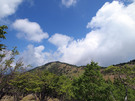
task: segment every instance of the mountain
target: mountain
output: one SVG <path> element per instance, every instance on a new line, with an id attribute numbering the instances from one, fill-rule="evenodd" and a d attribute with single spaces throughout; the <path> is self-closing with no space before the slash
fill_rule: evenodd
<path id="1" fill-rule="evenodd" d="M 87 66 L 78 66 L 65 63 L 57 61 L 53 62 L 51 62 L 41 66 L 35 68 L 31 70 L 30 71 L 30 72 L 38 70 L 41 71 L 39 70 L 43 71 L 41 70 L 47 70 L 52 73 L 59 75 L 64 75 L 70 78 L 78 77 L 83 74 L 84 70 L 84 68 Z M 108 77 L 113 79 L 114 77 L 115 76 L 109 73 L 106 74 L 104 70 L 108 67 L 101 67 L 101 72 L 104 76 L 105 79 L 108 79 Z M 130 60 L 132 61 L 127 62 L 114 65 L 112 66 L 122 67 L 120 66 L 129 65 L 135 66 L 135 60 Z"/>
<path id="2" fill-rule="evenodd" d="M 30 71 L 30 72 L 38 70 L 47 70 L 52 73 L 59 75 L 64 75 L 69 77 L 69 78 L 81 76 L 79 75 L 83 74 L 85 66 L 78 66 L 65 63 L 57 61 L 55 62 L 51 62 L 46 64 L 42 66 L 37 67 L 31 70 Z"/>
<path id="3" fill-rule="evenodd" d="M 114 65 L 112 66 L 122 66 L 127 64 L 128 65 L 135 65 L 135 59 L 133 60 L 128 61 L 130 62 L 126 62 Z"/>

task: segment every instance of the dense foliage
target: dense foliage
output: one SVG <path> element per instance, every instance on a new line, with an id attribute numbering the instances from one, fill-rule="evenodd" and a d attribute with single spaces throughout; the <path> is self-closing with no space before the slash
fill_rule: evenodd
<path id="1" fill-rule="evenodd" d="M 4 26 L 0 26 L 0 38 L 2 39 L 6 39 L 5 34 L 7 34 L 6 30 L 5 32 L 4 30 L 8 28 L 7 26 L 3 25 Z M 5 45 L 4 44 L 0 44 L 0 51 L 3 49 L 5 49 Z M 0 42 L 1 42 L 1 41 L 0 40 Z"/>
<path id="2" fill-rule="evenodd" d="M 108 85 L 103 78 L 103 76 L 100 72 L 100 67 L 96 64 L 98 63 L 91 62 L 91 64 L 88 64 L 83 75 L 76 80 L 74 80 L 73 85 L 73 91 L 76 99 L 80 101 L 111 101 L 112 98 L 111 98 L 109 90 L 109 86 Z"/>
<path id="3" fill-rule="evenodd" d="M 16 55 L 20 54 L 19 53 L 16 48 L 15 46 L 12 50 L 8 50 L 4 44 L 0 43 L 0 99 L 4 96 L 8 94 L 13 95 L 14 95 L 16 101 L 17 99 L 18 101 L 18 92 L 14 91 L 14 86 L 13 88 L 10 84 L 10 80 L 14 79 L 18 74 L 24 72 L 25 67 L 21 59 L 17 60 L 15 59 Z M 4 26 L 0 26 L 0 38 L 2 39 L 6 39 L 5 34 L 8 32 L 4 31 L 4 30 L 8 28 L 7 26 L 3 25 Z"/>

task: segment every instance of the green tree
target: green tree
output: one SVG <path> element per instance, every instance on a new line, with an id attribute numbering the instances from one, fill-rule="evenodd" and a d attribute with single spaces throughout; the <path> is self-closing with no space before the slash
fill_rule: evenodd
<path id="1" fill-rule="evenodd" d="M 6 39 L 5 34 L 7 34 L 7 32 L 3 30 L 8 29 L 8 27 L 4 25 L 2 26 L 0 26 L 0 39 Z M 0 44 L 0 51 L 3 49 L 5 49 L 5 45 L 4 44 Z M 1 41 L 0 40 L 0 42 L 1 42 Z"/>
<path id="2" fill-rule="evenodd" d="M 37 100 L 36 92 L 37 93 L 41 91 L 41 87 L 40 86 L 42 82 L 41 82 L 39 77 L 36 75 L 32 73 L 27 72 L 22 74 L 16 75 L 12 80 L 11 79 L 9 83 L 11 86 L 12 87 L 11 92 L 15 94 L 14 95 L 17 100 L 18 101 L 19 100 L 19 96 L 23 95 L 24 96 L 28 94 L 33 94 L 34 95 L 36 100 Z"/>
<path id="3" fill-rule="evenodd" d="M 121 67 L 115 66 L 110 66 L 107 68 L 106 68 L 105 72 L 108 73 L 109 76 L 110 73 L 114 75 L 114 81 L 112 85 L 113 88 L 111 92 L 112 92 L 113 95 L 116 100 L 117 101 L 132 101 L 132 99 L 135 99 L 135 97 L 133 96 L 135 93 L 135 87 L 134 89 L 135 85 L 135 66 L 126 64 L 127 65 L 119 66 Z"/>
<path id="4" fill-rule="evenodd" d="M 51 99 L 49 98 L 54 96 L 53 95 L 55 92 L 55 81 L 54 83 L 55 79 L 56 77 L 57 79 L 57 75 L 54 74 L 49 72 L 50 71 L 47 71 L 45 70 L 41 72 L 37 71 L 36 70 L 38 77 L 39 75 L 40 80 L 42 83 L 41 87 L 41 91 L 39 92 L 37 96 L 39 97 L 40 101 L 48 101 L 46 100 Z"/>
<path id="5" fill-rule="evenodd" d="M 1 50 L 5 49 L 5 45 L 1 43 L 0 44 L 0 83 L 2 83 L 3 73 L 5 72 L 3 72 L 5 68 L 3 70 L 2 64 L 3 66 L 3 59 L 5 58 L 6 54 L 7 53 Z M 8 28 L 7 26 L 3 25 L 4 26 L 0 26 L 0 39 L 6 39 L 5 34 L 8 32 L 4 31 L 4 30 Z M 0 40 L 0 42 L 1 42 L 1 41 Z"/>
<path id="6" fill-rule="evenodd" d="M 48 72 L 50 71 L 46 71 L 38 72 L 40 71 L 37 71 L 33 72 L 28 72 L 21 74 L 16 75 L 12 80 L 11 79 L 9 84 L 11 85 L 11 88 L 12 86 L 11 92 L 15 94 L 13 95 L 17 98 L 15 99 L 19 99 L 19 96 L 22 95 L 32 94 L 34 95 L 36 100 L 39 99 L 41 101 L 48 101 L 48 99 L 53 98 L 58 98 L 63 101 L 64 100 L 72 99 L 71 98 L 71 93 L 72 95 L 71 87 L 72 83 L 70 79 L 64 76 L 58 76 L 55 74 Z"/>
<path id="7" fill-rule="evenodd" d="M 100 66 L 96 65 L 98 64 L 94 62 L 91 62 L 91 64 L 88 64 L 83 75 L 77 79 L 76 78 L 73 82 L 73 90 L 75 99 L 77 99 L 79 101 L 112 101 L 112 97 L 110 96 L 109 87 L 108 85 L 103 78 L 103 77 L 100 71 Z"/>
<path id="8" fill-rule="evenodd" d="M 18 73 L 23 72 L 23 71 L 25 67 L 21 59 L 20 58 L 17 62 L 15 58 L 19 53 L 16 48 L 16 47 L 12 49 L 14 50 L 7 50 L 5 45 L 4 44 L 0 44 L 0 99 L 12 89 L 10 85 L 9 86 L 9 81 L 15 77 Z M 6 39 L 5 34 L 8 32 L 4 31 L 4 30 L 8 28 L 7 26 L 3 25 L 4 26 L 0 26 L 0 39 Z"/>
<path id="9" fill-rule="evenodd" d="M 9 94 L 15 95 L 15 99 L 13 100 L 18 101 L 17 99 L 19 98 L 16 97 L 17 93 L 16 92 L 14 93 L 10 91 L 16 90 L 9 84 L 10 82 L 10 80 L 14 79 L 16 76 L 23 72 L 24 72 L 25 68 L 25 67 L 22 61 L 21 60 L 15 61 L 15 56 L 19 54 L 17 50 L 16 49 L 15 47 L 12 51 L 8 51 L 10 52 L 8 59 L 5 55 L 6 60 L 5 58 L 4 61 L 1 62 L 0 66 L 1 70 L 0 68 L 1 78 L 0 88 L 1 94 L 0 92 L 1 97 L 0 99 L 6 94 L 11 93 Z"/>
<path id="10" fill-rule="evenodd" d="M 56 94 L 54 94 L 58 96 L 57 97 L 61 100 L 59 101 L 63 101 L 67 100 L 71 101 L 72 96 L 73 98 L 72 85 L 72 81 L 68 78 L 66 76 L 60 75 L 62 76 L 57 76 L 59 77 L 55 78 L 55 83 L 54 81 L 55 87 L 54 85 Z"/>

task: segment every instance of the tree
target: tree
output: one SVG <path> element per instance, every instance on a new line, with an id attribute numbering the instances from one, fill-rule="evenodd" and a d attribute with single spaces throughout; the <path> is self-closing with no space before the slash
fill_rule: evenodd
<path id="1" fill-rule="evenodd" d="M 61 100 L 59 101 L 63 101 L 67 100 L 71 101 L 72 96 L 73 98 L 72 85 L 72 81 L 70 79 L 63 75 L 60 76 L 56 77 L 58 78 L 55 78 L 54 82 L 55 86 L 54 84 L 55 89 L 55 93 L 57 94 L 54 94 L 58 96 L 57 97 Z"/>
<path id="2" fill-rule="evenodd" d="M 2 26 L 0 26 L 0 38 L 2 39 L 6 39 L 5 35 L 7 32 L 3 30 L 8 29 L 8 27 L 4 25 Z M 5 49 L 5 45 L 4 44 L 0 44 L 0 51 L 3 49 Z M 0 40 L 0 42 L 1 42 L 1 41 Z"/>
<path id="3" fill-rule="evenodd" d="M 38 75 L 40 79 L 39 79 L 41 83 L 39 84 L 41 84 L 40 88 L 41 86 L 40 92 L 37 93 L 37 95 L 40 100 L 41 101 L 48 101 L 48 99 L 52 98 L 56 98 L 56 97 L 63 101 L 64 100 L 71 99 L 71 93 L 72 95 L 71 87 L 72 83 L 70 79 L 65 76 L 61 75 L 62 76 L 55 75 L 57 74 L 50 73 L 50 72 L 45 70 L 43 71 L 42 72 L 37 70 L 34 74 L 37 74 Z"/>
<path id="4" fill-rule="evenodd" d="M 102 74 L 100 72 L 100 67 L 96 64 L 98 63 L 92 62 L 90 63 L 92 64 L 88 64 L 83 75 L 77 79 L 76 78 L 73 82 L 73 88 L 74 98 L 78 100 L 79 101 L 112 101 L 112 97 L 110 96 L 109 87 L 108 85 L 103 78 Z"/>
<path id="5" fill-rule="evenodd" d="M 25 67 L 21 59 L 20 58 L 17 62 L 15 58 L 19 53 L 16 48 L 15 46 L 13 49 L 14 50 L 7 50 L 5 45 L 4 44 L 0 44 L 0 99 L 6 94 L 8 94 L 11 89 L 12 89 L 10 85 L 9 86 L 9 81 L 15 77 L 18 73 L 23 72 L 23 71 Z M 3 25 L 4 26 L 0 26 L 0 39 L 6 39 L 5 34 L 8 32 L 4 31 L 4 30 L 8 28 L 7 26 Z"/>
<path id="6" fill-rule="evenodd" d="M 12 87 L 11 92 L 14 93 L 14 97 L 18 100 L 15 101 L 18 101 L 19 100 L 19 96 L 24 95 L 22 96 L 29 94 L 33 94 L 34 95 L 36 100 L 37 100 L 36 92 L 37 93 L 41 91 L 41 87 L 40 87 L 42 82 L 41 82 L 39 77 L 36 75 L 32 73 L 27 72 L 25 73 L 24 73 L 17 75 L 11 80 L 10 79 L 9 83 L 11 86 Z"/>
<path id="7" fill-rule="evenodd" d="M 135 93 L 135 66 L 126 64 L 127 65 L 119 66 L 121 67 L 115 66 L 110 66 L 107 68 L 106 68 L 105 72 L 109 74 L 110 73 L 114 75 L 114 81 L 112 85 L 113 88 L 112 91 L 111 91 L 114 97 L 117 101 L 123 101 L 121 100 L 126 101 L 133 101 L 131 100 L 135 99 L 135 97 L 133 96 Z"/>
<path id="8" fill-rule="evenodd" d="M 9 81 L 9 86 L 10 84 L 12 88 L 11 91 L 13 94 L 14 92 L 14 96 L 18 98 L 15 99 L 19 99 L 19 96 L 22 95 L 32 94 L 34 95 L 36 100 L 39 99 L 41 101 L 48 101 L 49 98 L 56 98 L 56 97 L 60 99 L 61 101 L 66 100 L 71 100 L 71 93 L 72 95 L 71 87 L 72 83 L 70 79 L 64 76 L 57 76 L 56 74 L 50 73 L 51 72 L 44 70 L 46 71 L 43 71 L 39 73 L 38 71 L 32 72 L 28 72 L 16 75 L 14 78 Z"/>
<path id="9" fill-rule="evenodd" d="M 5 80 L 3 82 L 4 75 L 7 71 L 6 72 L 7 68 L 7 67 L 5 63 L 5 60 L 4 60 L 6 56 L 6 51 L 4 51 L 2 50 L 6 48 L 7 47 L 3 44 L 0 44 L 0 99 L 5 95 L 5 91 L 4 93 L 3 90 L 5 86 L 6 83 L 4 82 Z M 0 26 L 0 39 L 6 39 L 5 34 L 8 32 L 4 31 L 4 30 L 8 28 L 7 26 L 3 25 L 4 26 Z M 1 41 L 0 40 L 0 42 L 1 42 Z"/>
<path id="10" fill-rule="evenodd" d="M 43 71 L 39 73 L 39 71 L 36 71 L 38 76 L 39 76 L 40 80 L 42 83 L 40 87 L 41 87 L 41 91 L 39 92 L 37 96 L 39 97 L 40 101 L 49 101 L 47 100 L 51 97 L 53 97 L 53 95 L 55 92 L 55 81 L 54 83 L 55 80 L 58 76 L 54 74 L 49 72 L 50 71 L 43 70 L 45 71 Z"/>
<path id="11" fill-rule="evenodd" d="M 5 54 L 5 58 L 2 62 L 1 60 L 0 67 L 0 77 L 1 81 L 0 86 L 0 93 L 1 91 L 0 96 L 0 100 L 4 95 L 9 93 L 14 95 L 15 93 L 9 91 L 13 89 L 12 86 L 9 85 L 10 80 L 14 79 L 19 73 L 24 72 L 24 69 L 25 67 L 22 61 L 20 60 L 19 59 L 16 63 L 15 58 L 15 56 L 19 54 L 17 50 L 16 49 L 15 47 L 12 51 L 9 51 L 10 54 L 7 55 L 9 55 L 8 59 Z"/>
<path id="12" fill-rule="evenodd" d="M 2 81 L 4 70 L 5 68 L 2 67 L 3 63 L 3 59 L 4 59 L 6 55 L 5 51 L 1 51 L 4 49 L 5 49 L 5 45 L 4 44 L 0 44 L 0 83 L 2 83 Z M 3 25 L 4 26 L 0 26 L 0 39 L 6 39 L 5 34 L 8 32 L 4 31 L 4 30 L 8 28 L 7 26 Z M 1 42 L 1 41 L 0 40 L 0 42 Z"/>

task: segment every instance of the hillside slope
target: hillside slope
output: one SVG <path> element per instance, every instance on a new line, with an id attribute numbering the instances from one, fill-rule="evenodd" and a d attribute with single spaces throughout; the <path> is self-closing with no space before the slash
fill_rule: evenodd
<path id="1" fill-rule="evenodd" d="M 51 62 L 46 64 L 42 66 L 37 67 L 29 71 L 43 70 L 47 70 L 51 72 L 52 73 L 59 75 L 64 75 L 69 77 L 69 78 L 81 76 L 79 75 L 83 74 L 84 70 L 84 66 L 77 66 L 65 63 L 64 63 L 57 61 L 55 62 Z"/>
<path id="2" fill-rule="evenodd" d="M 37 67 L 31 70 L 30 71 L 30 72 L 38 70 L 40 71 L 41 70 L 47 70 L 52 73 L 59 75 L 64 75 L 70 77 L 68 78 L 78 77 L 83 74 L 84 70 L 84 68 L 87 66 L 78 66 L 65 63 L 57 61 L 55 62 L 51 62 L 46 64 L 42 66 Z M 130 60 L 132 61 L 127 62 L 114 65 L 113 66 L 121 67 L 122 66 L 127 65 L 131 66 L 135 66 L 135 60 Z M 107 73 L 107 74 L 103 71 L 108 67 L 101 67 L 101 72 L 107 80 L 108 76 L 112 78 L 115 76 L 113 74 L 112 76 L 112 72 L 110 76 L 110 73 Z"/>

